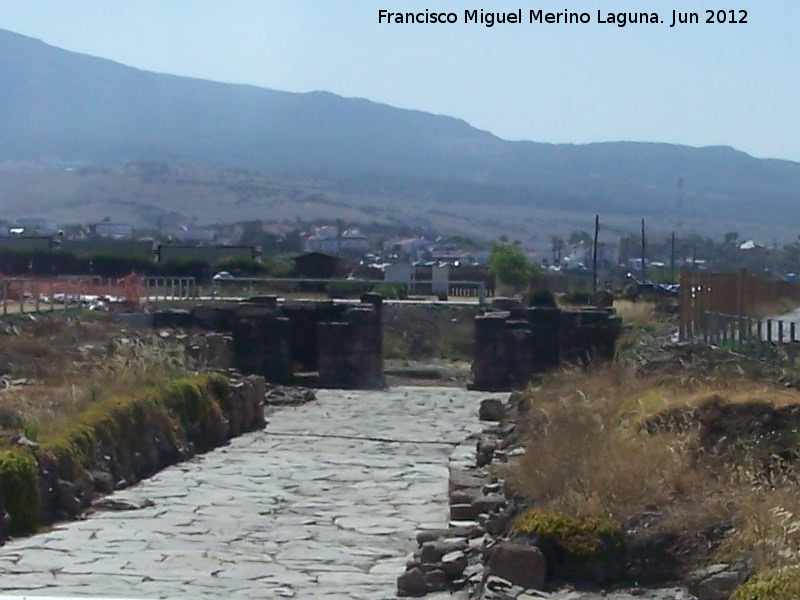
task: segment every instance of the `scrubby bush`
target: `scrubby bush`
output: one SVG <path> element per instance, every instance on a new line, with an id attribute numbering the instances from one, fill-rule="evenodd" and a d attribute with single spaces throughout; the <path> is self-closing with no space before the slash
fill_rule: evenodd
<path id="1" fill-rule="evenodd" d="M 11 518 L 9 533 L 13 535 L 22 535 L 34 532 L 39 525 L 39 494 L 37 461 L 28 450 L 19 448 L 0 452 L 0 490 L 3 494 L 6 510 Z"/>
<path id="2" fill-rule="evenodd" d="M 573 290 L 564 294 L 561 299 L 565 304 L 574 305 L 581 305 L 583 306 L 591 304 L 592 300 L 592 294 L 586 291 L 577 290 Z"/>
<path id="3" fill-rule="evenodd" d="M 738 588 L 731 596 L 731 600 L 795 600 L 800 597 L 800 571 L 796 568 L 790 568 L 763 572 L 756 575 Z"/>
<path id="4" fill-rule="evenodd" d="M 512 534 L 521 534 L 556 543 L 573 557 L 582 561 L 589 560 L 609 546 L 622 548 L 624 544 L 623 534 L 619 525 L 610 520 L 596 517 L 576 518 L 560 512 L 531 509 L 519 516 L 510 529 Z"/>
<path id="5" fill-rule="evenodd" d="M 544 289 L 535 289 L 528 292 L 525 297 L 524 304 L 529 307 L 549 307 L 556 308 L 557 304 L 555 296 L 550 290 Z"/>
<path id="6" fill-rule="evenodd" d="M 382 282 L 373 285 L 371 291 L 381 294 L 386 299 L 406 299 L 408 296 L 408 285 L 401 283 L 396 283 Z"/>

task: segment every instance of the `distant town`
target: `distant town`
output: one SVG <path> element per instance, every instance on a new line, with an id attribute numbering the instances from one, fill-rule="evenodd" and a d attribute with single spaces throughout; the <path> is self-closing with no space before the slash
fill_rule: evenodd
<path id="1" fill-rule="evenodd" d="M 484 278 L 493 245 L 503 243 L 519 246 L 530 262 L 556 277 L 567 277 L 578 287 L 594 267 L 595 251 L 592 235 L 586 231 L 574 231 L 565 237 L 551 236 L 549 248 L 527 248 L 514 239 L 484 240 L 455 236 L 440 236 L 434 231 L 416 231 L 403 227 L 374 226 L 362 227 L 342 222 L 298 224 L 295 228 L 263 220 L 204 227 L 190 225 L 144 229 L 108 218 L 96 223 L 60 225 L 41 218 L 22 218 L 0 221 L 0 272 L 18 275 L 20 270 L 42 273 L 41 261 L 47 262 L 49 273 L 62 270 L 51 263 L 54 255 L 89 258 L 90 270 L 93 256 L 137 257 L 139 264 L 165 265 L 188 261 L 202 262 L 205 269 L 194 273 L 207 279 L 234 260 L 234 275 L 249 274 L 246 263 L 271 264 L 273 268 L 261 268 L 259 272 L 274 275 L 299 274 L 286 264 L 305 254 L 332 257 L 328 267 L 305 275 L 392 280 L 394 264 L 426 268 L 471 269 L 470 277 Z M 681 269 L 712 270 L 745 268 L 774 278 L 795 281 L 800 271 L 800 241 L 780 247 L 741 237 L 738 232 L 728 232 L 721 241 L 695 235 L 642 241 L 640 235 L 602 231 L 596 252 L 597 269 L 607 278 L 619 280 L 631 274 L 655 281 L 675 283 Z M 29 262 L 20 261 L 20 254 L 32 254 Z"/>

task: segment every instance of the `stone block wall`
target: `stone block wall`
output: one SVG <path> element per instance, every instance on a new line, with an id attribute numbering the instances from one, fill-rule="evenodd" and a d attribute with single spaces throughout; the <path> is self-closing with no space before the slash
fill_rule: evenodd
<path id="1" fill-rule="evenodd" d="M 260 375 L 271 383 L 291 383 L 293 372 L 291 353 L 291 324 L 289 319 L 268 308 L 263 308 L 260 314 L 256 312 L 235 318 L 233 325 L 233 344 L 234 364 L 241 372 Z"/>
<path id="2" fill-rule="evenodd" d="M 291 383 L 298 373 L 318 373 L 317 382 L 324 387 L 363 389 L 377 389 L 384 387 L 383 362 L 382 295 L 369 293 L 362 296 L 361 303 L 355 306 L 327 301 L 314 303 L 279 305 L 275 296 L 256 297 L 234 306 L 196 306 L 192 310 L 174 309 L 159 311 L 153 314 L 154 327 L 200 328 L 214 333 L 207 334 L 204 341 L 192 350 L 207 358 L 213 367 L 222 369 L 231 366 L 244 373 L 260 375 L 272 383 Z M 304 383 L 313 383 L 314 379 L 303 378 Z M 216 332 L 229 332 L 231 337 Z"/>
<path id="3" fill-rule="evenodd" d="M 364 294 L 361 305 L 346 310 L 341 321 L 319 323 L 317 332 L 318 348 L 319 384 L 326 387 L 361 389 L 379 389 L 386 386 L 383 373 L 382 300 L 380 296 L 372 294 Z"/>
<path id="4" fill-rule="evenodd" d="M 621 330 L 621 322 L 611 309 L 585 309 L 568 311 L 555 308 L 538 307 L 527 309 L 516 306 L 503 306 L 509 310 L 488 312 L 475 318 L 475 349 L 472 390 L 502 391 L 521 388 L 535 375 L 552 370 L 562 364 L 585 364 L 597 359 L 613 359 L 616 340 Z"/>

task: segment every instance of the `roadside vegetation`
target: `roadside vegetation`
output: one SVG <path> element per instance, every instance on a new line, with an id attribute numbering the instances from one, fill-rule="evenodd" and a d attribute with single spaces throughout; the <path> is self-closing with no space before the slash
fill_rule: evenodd
<path id="1" fill-rule="evenodd" d="M 567 525 L 578 531 L 588 523 L 602 523 L 605 531 L 621 530 L 630 544 L 657 545 L 664 556 L 676 561 L 675 575 L 712 562 L 749 561 L 759 571 L 733 598 L 798 598 L 800 550 L 800 394 L 787 373 L 721 351 L 668 343 L 673 328 L 646 302 L 616 304 L 628 328 L 619 343 L 616 364 L 588 369 L 569 369 L 548 376 L 524 392 L 526 410 L 523 422 L 526 453 L 510 465 L 505 479 L 533 508 L 516 522 L 517 531 Z"/>
<path id="2" fill-rule="evenodd" d="M 11 519 L 0 528 L 0 538 L 28 534 L 64 515 L 77 516 L 90 502 L 95 490 L 106 493 L 121 485 L 128 485 L 174 462 L 222 443 L 232 428 L 239 428 L 249 418 L 238 404 L 232 403 L 228 379 L 216 373 L 196 374 L 204 366 L 191 356 L 185 340 L 129 330 L 102 317 L 65 314 L 18 318 L 0 324 L 0 509 L 6 509 Z M 61 493 L 41 483 L 55 476 Z"/>
<path id="3" fill-rule="evenodd" d="M 405 305 L 383 305 L 384 335 L 384 358 L 390 360 L 417 361 L 421 360 L 440 359 L 451 361 L 471 361 L 473 356 L 474 316 L 479 313 L 480 308 L 476 303 L 475 307 L 452 307 L 432 305 L 423 306 Z"/>
<path id="4" fill-rule="evenodd" d="M 8 323 L 0 327 L 0 375 L 3 388 L 0 392 L 0 447 L 7 446 L 22 433 L 33 442 L 45 438 L 65 420 L 106 399 L 185 375 L 191 371 L 192 365 L 184 346 L 174 340 L 164 340 L 153 334 L 145 335 L 125 329 L 104 319 L 71 315 L 37 315 L 35 319 Z"/>

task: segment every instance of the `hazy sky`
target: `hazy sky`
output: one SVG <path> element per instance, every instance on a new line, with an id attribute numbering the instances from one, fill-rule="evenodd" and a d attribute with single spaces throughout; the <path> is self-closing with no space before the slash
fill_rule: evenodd
<path id="1" fill-rule="evenodd" d="M 107 58 L 144 69 L 295 91 L 325 90 L 458 117 L 504 138 L 577 143 L 614 140 L 666 141 L 691 145 L 731 145 L 757 156 L 800 159 L 800 8 L 798 0 L 739 0 L 735 4 L 655 0 L 613 0 L 525 3 L 519 0 L 226 0 L 0 0 L 0 26 L 65 48 Z M 521 9 L 526 20 L 529 9 L 587 11 L 593 22 L 583 25 L 527 24 L 486 26 L 464 23 L 464 10 L 480 9 L 498 11 Z M 460 22 L 452 25 L 379 25 L 378 9 L 395 11 L 442 10 L 457 12 Z M 644 10 L 659 12 L 665 24 L 617 26 L 597 23 L 597 13 Z M 748 10 L 747 24 L 705 24 L 704 8 Z M 674 9 L 701 13 L 701 24 L 669 27 Z"/>

